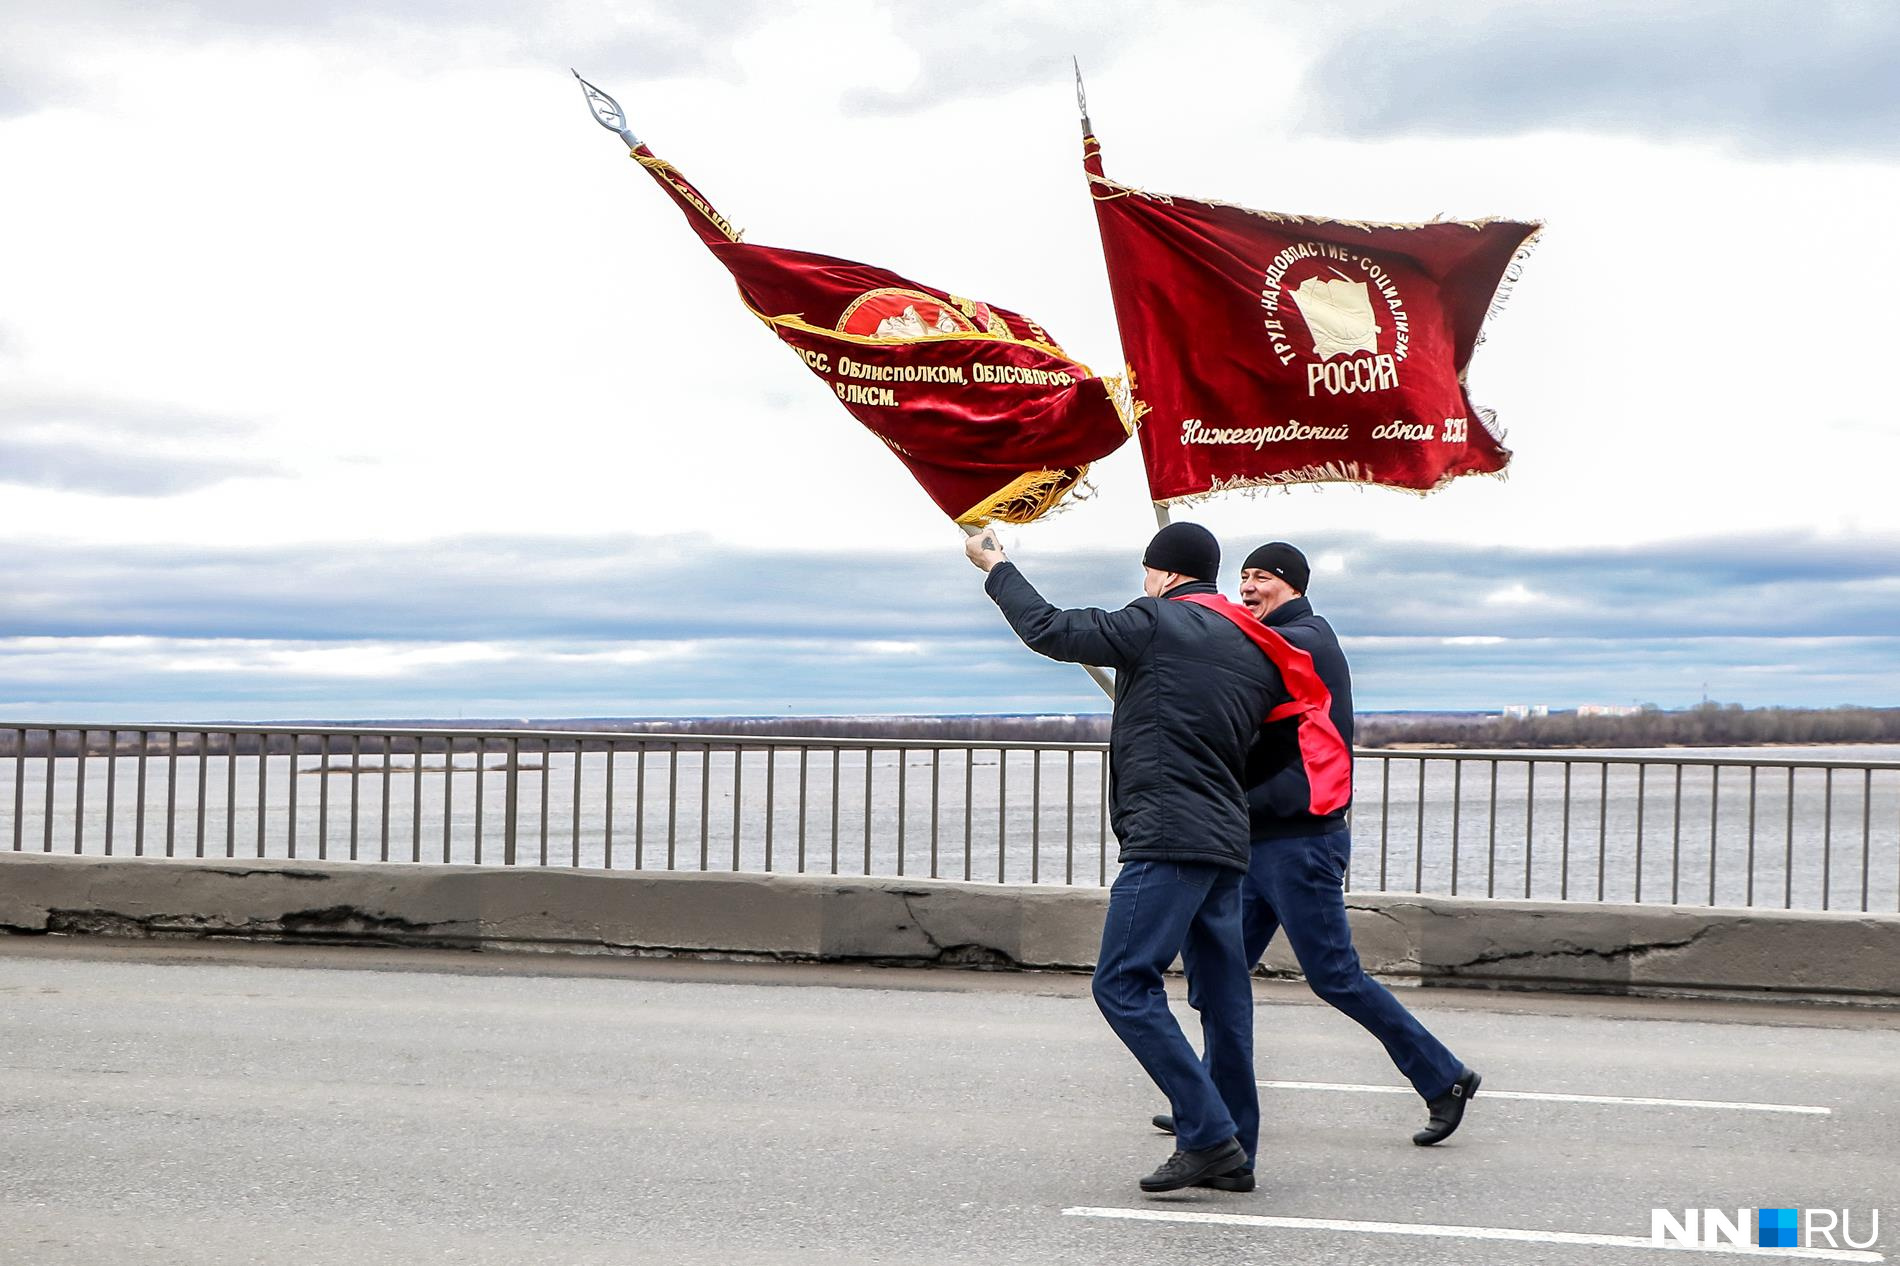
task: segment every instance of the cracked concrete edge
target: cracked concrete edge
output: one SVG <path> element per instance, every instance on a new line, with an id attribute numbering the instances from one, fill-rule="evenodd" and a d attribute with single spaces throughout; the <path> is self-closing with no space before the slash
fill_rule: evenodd
<path id="1" fill-rule="evenodd" d="M 744 959 L 878 962 L 1083 970 L 1093 967 L 1107 895 L 1103 889 L 874 877 L 443 866 L 433 864 L 99 858 L 0 852 L 0 932 L 254 939 L 635 955 L 697 955 Z M 1627 992 L 1765 994 L 1900 1003 L 1900 916 L 1475 900 L 1355 892 L 1346 897 L 1356 945 L 1365 968 L 1395 984 Z M 1262 969 L 1269 975 L 1298 975 L 1284 936 L 1277 938 Z"/>

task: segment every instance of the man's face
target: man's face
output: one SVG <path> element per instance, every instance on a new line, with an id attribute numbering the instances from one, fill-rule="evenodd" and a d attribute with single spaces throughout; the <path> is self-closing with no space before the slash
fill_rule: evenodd
<path id="1" fill-rule="evenodd" d="M 1240 600 L 1258 619 L 1263 619 L 1275 609 L 1299 595 L 1285 580 L 1265 569 L 1252 568 L 1241 571 Z"/>

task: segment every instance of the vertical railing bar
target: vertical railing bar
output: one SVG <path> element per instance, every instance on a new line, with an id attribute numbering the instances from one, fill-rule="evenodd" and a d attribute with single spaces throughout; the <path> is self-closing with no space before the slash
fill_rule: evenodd
<path id="1" fill-rule="evenodd" d="M 580 868 L 581 809 L 583 786 L 582 779 L 584 766 L 585 740 L 574 740 L 574 776 L 570 802 L 570 865 L 574 868 Z"/>
<path id="2" fill-rule="evenodd" d="M 412 863 L 420 863 L 422 820 L 423 788 L 423 772 L 426 743 L 426 736 L 417 735 L 413 742 L 411 791 L 412 799 Z"/>
<path id="3" fill-rule="evenodd" d="M 907 782 L 908 750 L 901 748 L 897 750 L 898 778 L 897 816 L 898 820 L 896 872 L 900 877 L 906 873 L 907 832 Z"/>
<path id="4" fill-rule="evenodd" d="M 1822 861 L 1821 907 L 1824 911 L 1831 908 L 1831 843 L 1834 791 L 1834 769 L 1830 766 L 1826 771 L 1824 797 L 1824 823 Z"/>
<path id="5" fill-rule="evenodd" d="M 57 750 L 58 729 L 48 729 L 44 780 L 45 788 L 42 830 L 43 840 L 43 853 L 51 853 L 53 849 L 56 775 L 55 765 Z M 176 732 L 172 736 L 174 751 L 176 744 Z"/>
<path id="6" fill-rule="evenodd" d="M 676 827 L 678 742 L 668 744 L 668 793 L 667 816 L 667 871 L 673 871 L 676 867 Z"/>
<path id="7" fill-rule="evenodd" d="M 143 841 L 145 825 L 145 808 L 149 738 L 148 732 L 141 729 L 138 733 L 138 748 L 135 847 L 134 856 L 144 856 Z"/>
<path id="8" fill-rule="evenodd" d="M 77 855 L 83 852 L 84 808 L 85 804 L 87 749 L 89 741 L 89 732 L 82 728 L 79 733 L 76 760 L 76 785 L 73 852 Z M 202 825 L 200 825 L 200 854 L 202 856 Z"/>
<path id="9" fill-rule="evenodd" d="M 1749 773 L 1749 797 L 1747 845 L 1747 869 L 1745 885 L 1745 906 L 1753 907 L 1756 860 L 1757 821 L 1757 797 L 1759 766 L 1751 766 Z"/>
<path id="10" fill-rule="evenodd" d="M 1795 769 L 1791 765 L 1788 769 L 1786 805 L 1786 852 L 1784 870 L 1784 909 L 1792 909 L 1792 882 L 1794 862 L 1794 846 L 1793 839 L 1795 784 Z"/>
<path id="11" fill-rule="evenodd" d="M 614 824 L 614 783 L 618 752 L 618 742 L 610 737 L 605 743 L 605 808 L 603 824 L 603 867 L 610 870 L 613 866 Z M 644 794 L 646 744 L 642 741 L 636 749 L 635 869 L 640 869 L 643 861 Z"/>
<path id="12" fill-rule="evenodd" d="M 1106 886 L 1106 850 L 1108 837 L 1107 818 L 1107 807 L 1110 763 L 1108 751 L 1103 748 L 1098 763 L 1099 780 L 1098 793 L 1098 886 Z"/>
<path id="13" fill-rule="evenodd" d="M 933 879 L 939 877 L 939 864 L 941 757 L 942 748 L 932 748 L 932 779 L 930 813 L 931 828 L 930 835 L 930 875 Z"/>
<path id="14" fill-rule="evenodd" d="M 350 812 L 349 861 L 358 860 L 359 840 L 361 755 L 361 734 L 351 734 L 349 775 L 350 783 Z"/>
<path id="15" fill-rule="evenodd" d="M 236 770 L 238 733 L 234 731 L 227 734 L 227 751 L 226 858 L 235 857 Z"/>
<path id="16" fill-rule="evenodd" d="M 1487 860 L 1487 898 L 1495 895 L 1497 817 L 1497 793 L 1499 769 L 1499 761 L 1495 758 L 1489 761 L 1489 790 Z"/>
<path id="17" fill-rule="evenodd" d="M 165 842 L 165 856 L 170 857 L 174 856 L 176 816 L 177 766 L 178 731 L 172 729 L 167 735 L 166 823 Z M 49 744 L 53 736 L 49 731 Z"/>
<path id="18" fill-rule="evenodd" d="M 712 751 L 710 743 L 701 745 L 701 781 L 699 815 L 700 838 L 699 869 L 704 873 L 709 867 L 710 772 Z"/>
<path id="19" fill-rule="evenodd" d="M 863 813 L 864 826 L 863 849 L 863 874 L 869 876 L 872 872 L 872 805 L 873 797 L 872 774 L 873 765 L 872 760 L 873 752 L 867 747 L 863 752 L 865 770 Z"/>
<path id="20" fill-rule="evenodd" d="M 1871 788 L 1872 768 L 1863 768 L 1863 804 L 1862 808 L 1863 840 L 1861 901 L 1861 912 L 1869 911 L 1871 867 Z"/>
<path id="21" fill-rule="evenodd" d="M 505 742 L 503 853 L 503 866 L 514 866 L 518 858 L 518 835 L 520 739 L 511 735 Z"/>
<path id="22" fill-rule="evenodd" d="M 1066 753 L 1066 774 L 1065 797 L 1066 814 L 1065 835 L 1065 884 L 1074 885 L 1074 838 L 1075 748 L 1069 748 Z"/>
<path id="23" fill-rule="evenodd" d="M 380 772 L 379 822 L 380 826 L 379 860 L 387 862 L 389 858 L 389 832 L 391 785 L 394 737 L 385 733 L 381 738 L 382 768 Z"/>
<path id="24" fill-rule="evenodd" d="M 965 771 L 963 836 L 964 850 L 963 880 L 969 881 L 972 877 L 973 829 L 973 790 L 974 748 L 964 748 Z"/>
<path id="25" fill-rule="evenodd" d="M 1040 854 L 1041 773 L 1042 750 L 1036 749 L 1031 752 L 1032 762 L 1031 879 L 1033 883 L 1039 883 Z"/>
<path id="26" fill-rule="evenodd" d="M 483 736 L 476 736 L 474 751 L 474 775 L 475 789 L 474 812 L 474 842 L 473 851 L 474 865 L 482 864 L 485 829 L 485 766 L 487 738 Z"/>
<path id="27" fill-rule="evenodd" d="M 332 743 L 332 736 L 326 733 L 318 737 L 319 759 L 315 768 L 318 776 L 319 812 L 317 855 L 319 860 L 327 859 L 327 828 L 330 776 L 328 764 Z M 444 817 L 445 825 L 445 862 L 447 846 L 447 810 L 445 805 Z"/>
<path id="28" fill-rule="evenodd" d="M 1563 800 L 1560 859 L 1560 900 L 1568 900 L 1568 877 L 1572 804 L 1572 788 L 1574 761 L 1567 756 L 1563 762 Z"/>
<path id="29" fill-rule="evenodd" d="M 1528 901 L 1532 894 L 1533 844 L 1535 797 L 1535 784 L 1537 765 L 1536 760 L 1530 760 L 1526 762 L 1527 772 L 1527 799 L 1526 814 L 1524 898 Z"/>
<path id="30" fill-rule="evenodd" d="M 260 859 L 266 855 L 266 837 L 268 810 L 268 783 L 267 776 L 270 734 L 261 731 L 258 736 L 258 796 L 256 854 Z"/>
<path id="31" fill-rule="evenodd" d="M 770 874 L 774 869 L 775 805 L 775 793 L 776 745 L 768 744 L 765 750 L 766 765 L 765 843 L 765 871 Z"/>
<path id="32" fill-rule="evenodd" d="M 12 848 L 16 853 L 23 851 L 24 825 L 25 758 L 28 731 L 24 728 L 15 728 L 13 732 L 15 741 L 15 787 Z"/>
<path id="33" fill-rule="evenodd" d="M 799 752 L 798 826 L 796 839 L 797 857 L 797 873 L 803 874 L 806 870 L 807 823 L 808 799 L 809 747 L 800 745 Z"/>
<path id="34" fill-rule="evenodd" d="M 1720 780 L 1721 766 L 1710 766 L 1711 785 L 1708 906 L 1716 906 L 1717 888 L 1717 864 Z"/>
<path id="35" fill-rule="evenodd" d="M 455 736 L 451 734 L 444 738 L 443 814 L 442 859 L 444 864 L 450 863 L 452 858 L 452 821 Z"/>
<path id="36" fill-rule="evenodd" d="M 1452 757 L 1454 780 L 1452 850 L 1450 895 L 1457 895 L 1459 878 L 1462 790 L 1462 766 L 1464 762 L 1462 758 Z"/>
<path id="37" fill-rule="evenodd" d="M 108 729 L 107 755 L 108 759 L 106 820 L 104 840 L 104 855 L 112 857 L 115 819 L 115 805 L 116 773 L 119 731 L 115 729 Z M 16 737 L 22 751 L 24 746 L 24 732 L 17 732 Z"/>
<path id="38" fill-rule="evenodd" d="M 1427 759 L 1422 756 L 1417 759 L 1418 775 L 1418 785 L 1415 812 L 1416 838 L 1415 842 L 1414 893 L 1422 893 L 1423 848 L 1425 801 Z"/>
<path id="39" fill-rule="evenodd" d="M 998 883 L 1006 881 L 1007 807 L 1008 749 L 999 748 L 999 801 L 998 824 Z"/>
<path id="40" fill-rule="evenodd" d="M 550 789 L 552 770 L 552 740 L 544 737 L 542 741 L 543 759 L 540 779 L 539 865 L 545 868 L 548 864 Z"/>
<path id="41" fill-rule="evenodd" d="M 841 771 L 841 749 L 834 747 L 831 752 L 830 801 L 830 873 L 836 875 L 838 871 L 840 836 L 840 793 Z"/>
<path id="42" fill-rule="evenodd" d="M 1635 850 L 1635 875 L 1633 899 L 1637 904 L 1641 902 L 1643 875 L 1643 853 L 1646 800 L 1646 777 L 1648 764 L 1638 764 L 1636 833 Z"/>
<path id="43" fill-rule="evenodd" d="M 290 748 L 287 795 L 287 856 L 292 859 L 297 858 L 297 808 L 299 768 L 299 747 L 301 735 L 294 732 L 290 735 Z"/>
<path id="44" fill-rule="evenodd" d="M 741 857 L 741 842 L 743 771 L 745 748 L 741 745 L 735 744 L 733 748 L 734 777 L 733 782 L 732 869 L 735 873 L 740 869 Z"/>
<path id="45" fill-rule="evenodd" d="M 1388 883 L 1391 757 L 1381 755 L 1381 782 L 1380 801 L 1381 823 L 1380 839 L 1379 886 L 1380 891 L 1387 891 Z"/>
<path id="46" fill-rule="evenodd" d="M 1678 761 L 1674 767 L 1674 787 L 1672 817 L 1671 904 L 1679 904 L 1680 878 L 1681 801 L 1683 766 Z"/>
<path id="47" fill-rule="evenodd" d="M 1599 831 L 1596 900 L 1600 903 L 1604 901 L 1606 893 L 1607 822 L 1607 787 L 1609 767 L 1608 762 L 1599 762 L 1599 803 L 1598 807 Z"/>

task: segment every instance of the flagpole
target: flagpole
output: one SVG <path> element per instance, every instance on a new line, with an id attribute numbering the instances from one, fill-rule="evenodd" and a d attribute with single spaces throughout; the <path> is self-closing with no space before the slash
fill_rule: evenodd
<path id="1" fill-rule="evenodd" d="M 1085 88 L 1079 65 L 1079 58 L 1072 54 L 1072 64 L 1074 68 L 1076 99 L 1082 132 L 1085 138 L 1094 136 L 1092 126 L 1088 113 Z M 1153 502 L 1153 509 L 1158 528 L 1164 528 L 1170 525 L 1172 518 L 1167 504 Z"/>

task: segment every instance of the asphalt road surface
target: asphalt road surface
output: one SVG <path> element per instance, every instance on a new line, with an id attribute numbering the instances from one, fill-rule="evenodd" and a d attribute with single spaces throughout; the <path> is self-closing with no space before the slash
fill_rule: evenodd
<path id="1" fill-rule="evenodd" d="M 1400 996 L 1486 1080 L 1460 1134 L 1434 1150 L 1409 1144 L 1424 1115 L 1373 1040 L 1297 986 L 1260 984 L 1257 1031 L 1265 1120 L 1258 1192 L 1143 1196 L 1134 1182 L 1172 1149 L 1146 1122 L 1164 1104 L 1094 1011 L 1085 978 L 1059 975 L 0 938 L 0 1263 L 668 1263 L 1084 1264 L 1127 1263 L 1641 1263 L 1671 1260 L 1649 1242 L 1652 1209 L 1846 1209 L 1857 1241 L 1879 1209 L 1879 1241 L 1851 1260 L 1900 1260 L 1900 1014 L 1840 1008 L 1413 991 Z"/>

